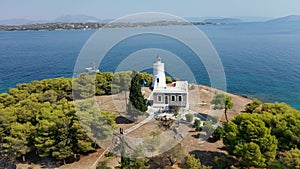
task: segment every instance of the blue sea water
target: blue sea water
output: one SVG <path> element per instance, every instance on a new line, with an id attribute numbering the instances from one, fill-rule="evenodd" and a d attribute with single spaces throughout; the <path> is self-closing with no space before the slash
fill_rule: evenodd
<path id="1" fill-rule="evenodd" d="M 285 102 L 300 110 L 300 23 L 244 23 L 241 24 L 198 26 L 207 36 L 215 47 L 222 61 L 226 75 L 227 85 L 227 91 L 233 93 L 252 97 L 256 97 L 266 102 Z M 35 80 L 57 77 L 71 77 L 73 73 L 75 63 L 81 49 L 85 43 L 95 31 L 92 30 L 88 31 L 35 31 L 13 32 L 0 32 L 0 92 L 7 92 L 9 87 L 13 87 L 18 83 L 25 83 Z M 135 51 L 145 48 L 160 48 L 171 51 L 185 60 L 196 76 L 197 82 L 206 85 L 210 85 L 208 77 L 203 65 L 193 65 L 194 61 L 191 52 L 179 43 L 164 37 L 154 36 L 147 35 L 133 38 L 117 45 L 107 54 L 100 66 L 100 71 L 113 71 L 117 63 L 121 61 L 123 57 Z"/>

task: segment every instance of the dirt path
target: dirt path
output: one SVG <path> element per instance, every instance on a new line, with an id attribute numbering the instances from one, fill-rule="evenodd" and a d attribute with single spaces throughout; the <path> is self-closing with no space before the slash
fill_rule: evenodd
<path id="1" fill-rule="evenodd" d="M 226 120 L 223 115 L 223 110 L 212 110 L 210 102 L 214 94 L 221 91 L 206 86 L 198 85 L 194 85 L 195 89 L 189 91 L 190 109 L 197 112 L 212 115 L 221 115 L 221 122 Z M 199 139 L 195 137 L 195 133 L 192 128 L 189 133 L 181 142 L 185 147 L 185 152 L 188 153 L 192 152 L 204 157 L 226 154 L 226 151 L 223 150 L 223 143 L 220 141 L 213 143 L 207 142 L 203 142 L 199 143 Z M 98 103 L 100 109 L 109 111 L 114 112 L 120 115 L 125 111 L 125 104 L 126 102 L 124 93 L 116 95 L 108 96 L 97 96 Z M 91 166 L 101 158 L 106 151 L 103 149 L 98 149 L 97 152 L 84 156 L 82 155 L 79 161 L 69 164 L 58 167 L 57 169 L 86 169 L 87 166 Z M 142 133 L 146 135 L 145 128 L 149 129 L 151 125 L 153 129 L 157 130 L 157 128 L 148 122 L 152 120 L 151 114 L 147 119 L 141 120 L 143 122 L 118 124 L 118 127 L 122 127 L 131 135 Z M 228 116 L 230 120 L 236 115 L 240 113 L 244 108 L 251 100 L 247 98 L 229 93 L 225 93 L 231 97 L 234 104 L 234 108 L 228 111 Z M 27 169 L 30 167 L 33 169 L 37 169 L 44 168 L 39 164 L 18 164 L 18 169 Z M 147 88 L 143 88 L 142 90 L 145 97 L 149 96 L 152 91 Z M 117 161 L 113 163 L 118 164 Z"/>

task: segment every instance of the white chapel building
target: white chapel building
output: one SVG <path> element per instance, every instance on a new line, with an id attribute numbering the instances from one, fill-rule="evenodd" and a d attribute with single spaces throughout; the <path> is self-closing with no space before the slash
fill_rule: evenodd
<path id="1" fill-rule="evenodd" d="M 188 109 L 189 105 L 188 98 L 188 82 L 186 81 L 176 81 L 169 85 L 166 84 L 166 80 L 164 67 L 164 63 L 162 62 L 160 57 L 157 57 L 157 58 L 153 65 L 153 76 L 152 81 L 153 95 L 153 103 L 152 107 L 155 108 L 165 109 L 170 107 L 171 106 L 178 106 L 185 109 Z"/>

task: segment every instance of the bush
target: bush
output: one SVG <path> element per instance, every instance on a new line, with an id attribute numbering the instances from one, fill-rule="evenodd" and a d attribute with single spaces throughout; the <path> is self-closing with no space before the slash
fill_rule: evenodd
<path id="1" fill-rule="evenodd" d="M 193 115 L 189 113 L 190 114 L 187 114 L 185 115 L 186 119 L 186 121 L 191 122 L 193 121 Z"/>
<path id="2" fill-rule="evenodd" d="M 194 123 L 196 130 L 197 131 L 201 131 L 201 126 L 200 128 L 201 121 L 198 119 L 196 119 Z"/>
<path id="3" fill-rule="evenodd" d="M 224 132 L 223 128 L 219 126 L 214 130 L 214 131 L 212 135 L 214 141 L 220 140 Z"/>
<path id="4" fill-rule="evenodd" d="M 209 135 L 213 133 L 214 131 L 214 129 L 211 122 L 207 122 L 207 121 L 203 123 L 203 130 Z"/>
<path id="5" fill-rule="evenodd" d="M 189 89 L 190 90 L 194 90 L 195 89 L 195 85 L 191 85 Z"/>
<path id="6" fill-rule="evenodd" d="M 103 163 L 100 163 L 97 167 L 97 169 L 110 169 L 112 168 L 105 165 L 107 164 Z"/>
<path id="7" fill-rule="evenodd" d="M 219 117 L 217 116 L 209 116 L 209 120 L 210 120 L 214 123 L 218 123 L 219 121 Z"/>

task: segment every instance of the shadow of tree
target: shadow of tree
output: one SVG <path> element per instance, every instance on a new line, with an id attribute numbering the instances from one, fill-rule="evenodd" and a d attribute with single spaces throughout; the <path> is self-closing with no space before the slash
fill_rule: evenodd
<path id="1" fill-rule="evenodd" d="M 196 133 L 198 134 L 194 134 L 191 136 L 197 139 L 201 138 L 200 137 L 200 133 Z"/>
<path id="2" fill-rule="evenodd" d="M 116 123 L 119 124 L 129 124 L 133 123 L 133 121 L 129 119 L 122 116 L 118 116 L 116 119 Z"/>
<path id="3" fill-rule="evenodd" d="M 49 169 L 53 169 L 61 166 L 64 165 L 63 161 L 54 159 L 55 158 L 45 157 L 37 157 L 35 153 L 34 154 L 33 152 L 26 155 L 26 162 L 23 162 L 21 158 L 17 158 L 17 163 L 22 164 L 22 163 L 25 164 L 32 165 L 30 164 L 37 165 L 41 165 L 41 168 Z M 66 164 L 72 163 L 78 161 L 80 159 L 80 155 L 75 156 L 77 157 L 73 156 L 70 157 L 65 159 Z"/>
<path id="4" fill-rule="evenodd" d="M 206 140 L 210 143 L 214 143 L 218 141 L 218 140 L 211 137 L 210 137 Z"/>
<path id="5" fill-rule="evenodd" d="M 198 150 L 194 150 L 189 153 L 195 155 L 196 158 L 200 159 L 202 165 L 211 166 L 214 168 L 219 169 L 224 169 L 231 168 L 229 167 L 237 162 L 233 157 L 231 157 L 224 153 L 220 152 L 215 152 Z"/>

